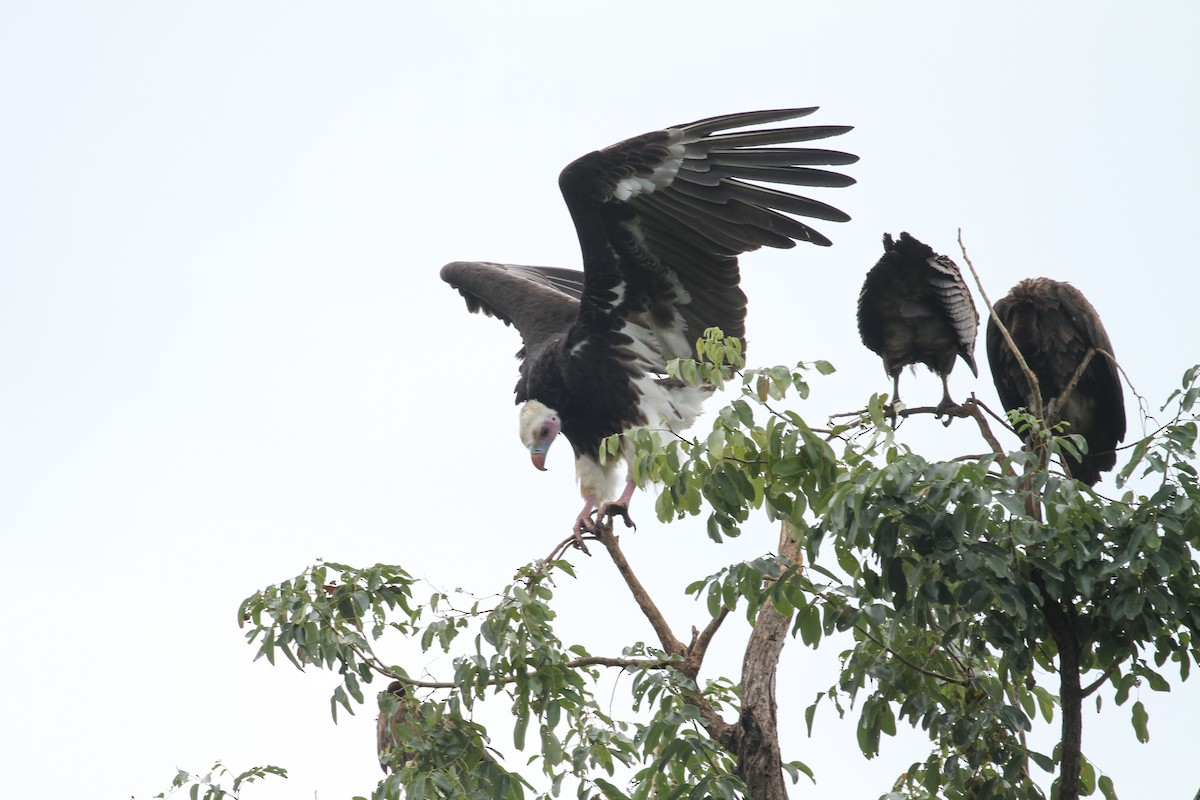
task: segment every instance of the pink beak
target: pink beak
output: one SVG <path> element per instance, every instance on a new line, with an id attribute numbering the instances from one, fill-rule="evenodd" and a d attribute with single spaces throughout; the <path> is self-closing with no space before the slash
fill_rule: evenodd
<path id="1" fill-rule="evenodd" d="M 531 461 L 536 468 L 541 471 L 547 471 L 544 465 L 546 457 L 546 452 L 531 452 Z"/>

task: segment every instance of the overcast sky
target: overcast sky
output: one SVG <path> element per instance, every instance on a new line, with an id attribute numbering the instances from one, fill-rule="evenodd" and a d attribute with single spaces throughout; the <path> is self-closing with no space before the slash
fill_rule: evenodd
<path id="1" fill-rule="evenodd" d="M 574 157 L 647 130 L 728 112 L 820 104 L 812 123 L 857 126 L 833 144 L 861 155 L 855 187 L 817 194 L 853 215 L 852 223 L 818 225 L 835 244 L 744 256 L 752 364 L 826 358 L 839 367 L 803 409 L 815 423 L 890 387 L 878 359 L 859 344 L 853 316 L 861 278 L 881 253 L 881 233 L 905 230 L 954 257 L 959 227 L 993 299 L 1023 278 L 1043 274 L 1075 283 L 1101 312 L 1119 358 L 1154 411 L 1199 355 L 1195 232 L 1200 213 L 1200 6 L 1193 4 L 1007 3 L 1001 11 L 963 3 L 496 3 L 207 2 L 8 3 L 0 21 L 0 539 L 8 569 L 4 650 L 6 796 L 148 797 L 167 787 L 176 766 L 199 771 L 217 757 L 238 768 L 269 762 L 290 768 L 290 780 L 245 791 L 247 800 L 367 795 L 376 783 L 372 708 L 335 726 L 327 713 L 333 675 L 254 663 L 234 619 L 239 600 L 322 557 L 354 564 L 398 563 L 437 586 L 489 594 L 564 537 L 580 504 L 565 444 L 551 452 L 546 475 L 532 469 L 515 433 L 516 333 L 467 311 L 436 274 L 445 261 L 471 259 L 577 266 L 578 246 L 555 179 Z M 819 714 L 816 739 L 803 735 L 803 707 L 836 679 L 836 643 L 816 654 L 794 641 L 785 651 L 779 679 L 786 753 L 813 766 L 819 782 L 794 796 L 874 798 L 926 748 L 920 736 L 884 741 L 880 759 L 862 761 L 851 725 Z M 1151 710 L 1151 744 L 1136 745 L 1126 708 L 1086 709 L 1085 751 L 1128 797 L 1187 798 L 1200 786 L 1194 735 L 1200 687 L 1185 685 L 1166 696 L 1139 693 Z M 683 634 L 704 616 L 681 589 L 728 563 L 773 549 L 776 532 L 760 519 L 730 546 L 709 543 L 700 520 L 660 526 L 643 492 L 624 548 Z M 651 635 L 604 559 L 576 557 L 580 577 L 560 584 L 562 637 L 602 654 Z M 937 455 L 981 449 L 966 429 L 918 419 L 905 427 L 907 440 Z M 730 624 L 704 677 L 737 673 L 744 630 Z M 901 379 L 907 401 L 937 401 L 939 381 L 927 372 Z M 995 403 L 994 388 L 959 368 L 950 389 Z M 1143 431 L 1130 392 L 1131 439 Z M 404 662 L 436 673 L 445 662 Z M 503 721 L 495 741 L 512 741 Z"/>

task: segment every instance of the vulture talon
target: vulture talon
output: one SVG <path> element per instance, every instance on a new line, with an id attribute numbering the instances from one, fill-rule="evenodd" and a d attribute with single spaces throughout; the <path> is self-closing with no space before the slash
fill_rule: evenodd
<path id="1" fill-rule="evenodd" d="M 630 516 L 627 502 L 617 501 L 603 505 L 598 514 L 599 517 L 606 517 L 611 525 L 615 518 L 619 517 L 624 521 L 625 527 L 634 529 L 636 531 L 637 527 Z"/>

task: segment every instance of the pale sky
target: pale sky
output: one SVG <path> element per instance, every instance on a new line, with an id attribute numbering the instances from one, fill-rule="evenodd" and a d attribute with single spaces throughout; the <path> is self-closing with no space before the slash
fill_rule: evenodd
<path id="1" fill-rule="evenodd" d="M 572 158 L 635 134 L 715 114 L 819 104 L 811 123 L 857 126 L 831 145 L 860 154 L 855 187 L 813 193 L 853 215 L 852 223 L 818 225 L 835 245 L 749 254 L 742 259 L 752 365 L 827 358 L 839 368 L 801 409 L 814 423 L 890 388 L 877 357 L 859 344 L 853 316 L 860 282 L 881 252 L 881 233 L 907 231 L 956 259 L 959 227 L 993 299 L 1024 277 L 1045 275 L 1075 283 L 1101 312 L 1118 357 L 1154 411 L 1199 355 L 1196 315 L 1200 280 L 1193 236 L 1200 213 L 1200 5 L 1172 3 L 1011 3 L 998 10 L 960 3 L 475 3 L 209 2 L 7 3 L 0 24 L 0 540 L 9 570 L 5 611 L 4 796 L 148 797 L 166 788 L 177 767 L 285 765 L 292 778 L 245 790 L 247 800 L 367 795 L 376 783 L 372 706 L 334 726 L 327 707 L 336 676 L 253 662 L 234 619 L 240 599 L 323 558 L 355 564 L 397 563 L 436 586 L 489 594 L 566 535 L 580 504 L 565 443 L 551 452 L 546 475 L 533 470 L 515 432 L 516 333 L 477 315 L 437 278 L 442 263 L 471 259 L 578 266 L 578 246 L 555 179 Z M 879 759 L 859 757 L 852 724 L 819 713 L 815 738 L 804 735 L 803 708 L 836 679 L 836 641 L 815 653 L 792 641 L 778 675 L 785 751 L 817 771 L 793 796 L 875 798 L 926 748 L 922 735 L 885 740 Z M 1200 785 L 1194 734 L 1200 687 L 1186 684 L 1166 696 L 1140 691 L 1151 712 L 1149 746 L 1135 743 L 1127 707 L 1087 708 L 1084 749 L 1126 797 L 1189 798 Z M 681 594 L 688 582 L 775 547 L 775 529 L 759 518 L 731 545 L 710 544 L 701 519 L 662 526 L 647 491 L 633 499 L 639 531 L 624 538 L 625 549 L 681 632 L 703 622 L 703 609 Z M 575 557 L 580 577 L 560 583 L 561 637 L 601 654 L 652 636 L 603 558 Z M 938 456 L 982 449 L 965 428 L 920 419 L 907 426 L 906 440 Z M 703 677 L 737 673 L 745 627 L 730 624 Z M 950 389 L 996 403 L 979 346 L 980 381 L 959 367 Z M 938 378 L 924 372 L 901 379 L 906 400 L 938 399 Z M 498 747 L 512 742 L 503 701 L 491 708 Z M 413 672 L 447 667 L 432 655 L 403 662 Z M 1128 389 L 1132 441 L 1143 429 Z"/>

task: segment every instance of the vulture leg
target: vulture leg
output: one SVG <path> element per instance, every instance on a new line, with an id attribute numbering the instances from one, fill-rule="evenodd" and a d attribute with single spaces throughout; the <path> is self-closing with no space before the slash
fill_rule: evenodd
<path id="1" fill-rule="evenodd" d="M 583 538 L 585 533 L 592 533 L 594 529 L 592 518 L 593 510 L 596 506 L 597 499 L 595 495 L 589 495 L 582 510 L 577 517 L 573 528 L 574 538 L 574 546 L 585 554 L 590 554 Z"/>
<path id="2" fill-rule="evenodd" d="M 628 479 L 625 489 L 619 498 L 614 501 L 603 504 L 597 512 L 598 518 L 608 517 L 610 522 L 617 516 L 621 517 L 627 527 L 633 527 L 636 531 L 636 526 L 631 519 L 628 510 L 636 485 L 632 479 Z"/>
<path id="3" fill-rule="evenodd" d="M 938 415 L 940 418 L 941 412 L 956 406 L 949 393 L 948 386 L 948 375 L 941 375 L 943 386 L 943 397 L 938 407 Z M 949 427 L 953 420 L 953 417 L 947 415 L 942 421 L 943 427 Z"/>
<path id="4" fill-rule="evenodd" d="M 898 387 L 900 374 L 902 368 L 898 368 L 892 373 L 893 381 L 893 394 L 888 409 L 888 415 L 889 421 L 894 430 L 897 425 L 897 405 L 899 401 L 899 391 Z"/>

